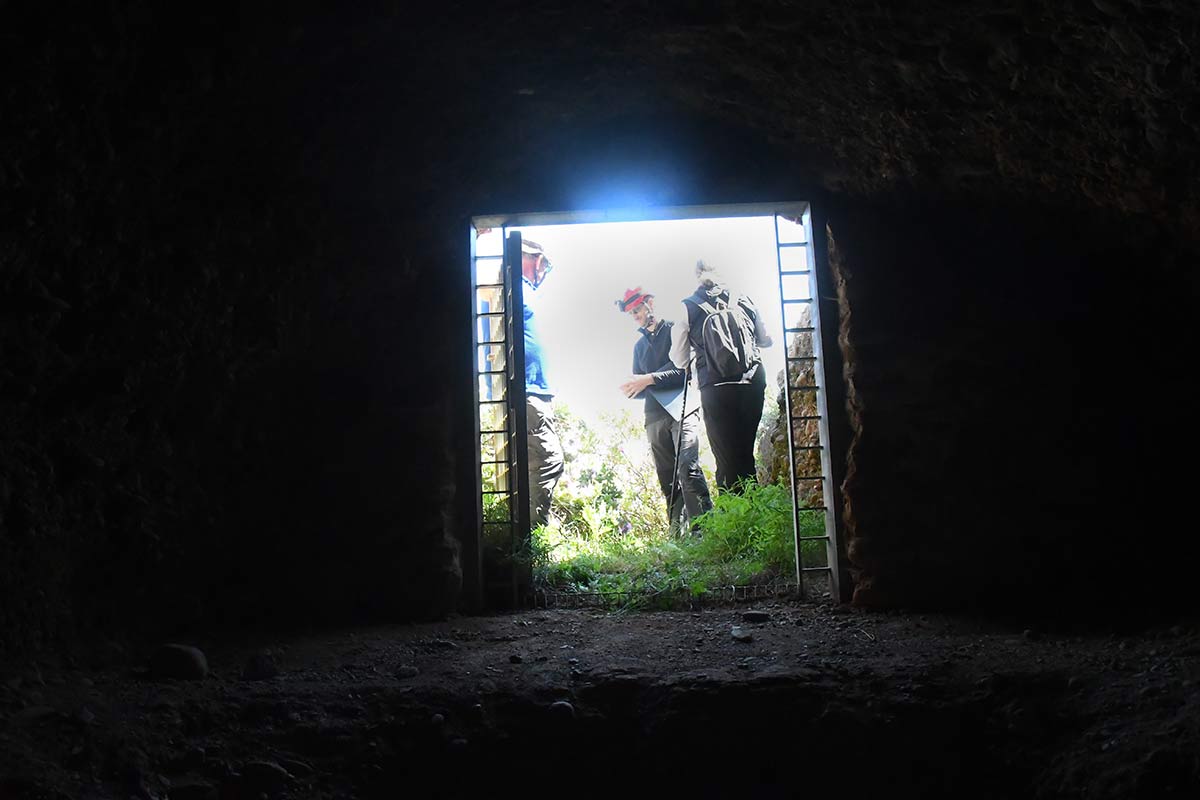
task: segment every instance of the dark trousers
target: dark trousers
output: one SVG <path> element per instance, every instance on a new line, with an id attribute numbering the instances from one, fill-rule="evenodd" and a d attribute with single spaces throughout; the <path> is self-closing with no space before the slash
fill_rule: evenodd
<path id="1" fill-rule="evenodd" d="M 693 413 L 684 418 L 681 432 L 681 423 L 668 416 L 646 423 L 645 427 L 655 464 L 657 474 L 664 497 L 669 502 L 674 493 L 674 506 L 668 510 L 669 530 L 673 533 L 678 529 L 685 510 L 688 522 L 713 508 L 708 486 L 699 462 L 699 414 Z M 675 459 L 677 441 L 679 445 L 679 455 L 677 473 Z"/>
<path id="2" fill-rule="evenodd" d="M 701 389 L 701 398 L 707 435 L 716 461 L 716 481 L 720 491 L 728 491 L 744 478 L 756 479 L 755 455 L 756 433 L 762 415 L 766 384 L 752 383 L 710 386 Z"/>

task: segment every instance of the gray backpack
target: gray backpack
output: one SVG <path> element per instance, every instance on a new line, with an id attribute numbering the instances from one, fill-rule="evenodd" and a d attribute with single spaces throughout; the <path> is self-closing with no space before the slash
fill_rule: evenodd
<path id="1" fill-rule="evenodd" d="M 691 298 L 686 299 L 706 314 L 701 324 L 700 337 L 709 369 L 715 382 L 740 381 L 761 359 L 755 335 L 755 325 L 750 313 L 742 303 L 740 297 L 736 302 L 728 303 L 719 297 L 708 302 L 697 303 Z"/>

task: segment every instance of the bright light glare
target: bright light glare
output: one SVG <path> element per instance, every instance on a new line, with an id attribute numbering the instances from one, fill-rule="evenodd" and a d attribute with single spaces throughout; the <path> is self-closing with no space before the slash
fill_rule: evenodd
<path id="1" fill-rule="evenodd" d="M 639 335 L 633 319 L 613 305 L 628 288 L 639 287 L 654 295 L 659 318 L 677 320 L 683 315 L 682 300 L 696 289 L 694 269 L 697 258 L 720 266 L 732 288 L 748 295 L 759 309 L 776 345 L 762 351 L 768 373 L 769 397 L 773 398 L 784 357 L 773 217 L 755 217 L 533 226 L 512 229 L 542 244 L 555 267 L 538 291 L 538 326 L 542 338 L 548 378 L 557 398 L 588 420 L 596 420 L 601 413 L 631 410 L 640 415 L 643 401 L 627 400 L 617 389 L 631 372 L 633 347 Z"/>

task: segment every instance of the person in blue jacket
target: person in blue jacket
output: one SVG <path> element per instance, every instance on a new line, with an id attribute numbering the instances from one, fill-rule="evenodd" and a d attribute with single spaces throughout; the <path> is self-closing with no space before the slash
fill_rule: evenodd
<path id="1" fill-rule="evenodd" d="M 560 439 L 555 429 L 555 420 L 552 405 L 554 395 L 547 378 L 536 313 L 538 302 L 537 291 L 553 266 L 540 244 L 522 238 L 523 309 L 527 416 L 527 437 L 529 456 L 530 512 L 531 526 L 535 528 L 548 522 L 553 492 L 564 471 L 564 454 Z"/>

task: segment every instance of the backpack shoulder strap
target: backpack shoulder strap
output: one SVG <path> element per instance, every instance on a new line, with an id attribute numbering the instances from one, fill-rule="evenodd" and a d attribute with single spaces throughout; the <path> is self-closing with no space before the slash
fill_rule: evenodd
<path id="1" fill-rule="evenodd" d="M 693 297 L 684 298 L 684 302 L 689 304 L 705 312 L 706 316 L 716 313 L 720 309 L 711 302 L 699 302 Z"/>
<path id="2" fill-rule="evenodd" d="M 757 317 L 757 308 L 750 299 L 744 296 L 737 296 L 735 303 L 753 322 Z"/>

